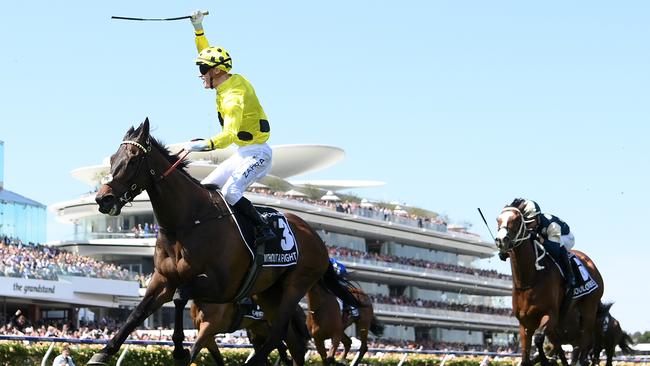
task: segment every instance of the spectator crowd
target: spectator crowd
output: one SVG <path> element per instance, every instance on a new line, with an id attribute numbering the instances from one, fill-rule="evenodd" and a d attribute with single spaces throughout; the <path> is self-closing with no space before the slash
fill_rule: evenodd
<path id="1" fill-rule="evenodd" d="M 138 275 L 116 265 L 96 260 L 90 257 L 83 256 L 67 251 L 52 247 L 29 243 L 25 244 L 21 241 L 3 237 L 0 241 L 0 276 L 47 280 L 58 280 L 58 275 L 90 277 L 120 280 L 136 280 Z"/>
<path id="2" fill-rule="evenodd" d="M 366 252 L 347 248 L 328 245 L 330 257 L 339 258 L 349 257 L 380 261 L 390 263 L 395 263 L 417 267 L 467 274 L 478 276 L 501 279 L 508 280 L 512 280 L 511 276 L 497 272 L 496 270 L 488 270 L 443 263 L 435 262 L 423 259 L 412 258 Z"/>
<path id="3" fill-rule="evenodd" d="M 423 308 L 441 309 L 446 310 L 486 314 L 508 316 L 512 316 L 512 309 L 508 308 L 499 308 L 482 305 L 463 304 L 457 303 L 439 301 L 416 299 L 410 299 L 404 296 L 395 297 L 378 294 L 374 295 L 370 295 L 374 303 L 385 304 Z"/>

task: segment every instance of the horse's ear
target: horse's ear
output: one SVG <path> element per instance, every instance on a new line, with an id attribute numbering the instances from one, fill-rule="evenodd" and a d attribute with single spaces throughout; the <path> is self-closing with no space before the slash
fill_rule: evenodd
<path id="1" fill-rule="evenodd" d="M 134 132 L 135 130 L 133 126 L 126 132 L 126 133 L 123 139 L 124 140 L 125 140 L 129 139 Z"/>
<path id="2" fill-rule="evenodd" d="M 138 132 L 138 140 L 143 140 L 149 137 L 149 129 L 150 131 L 148 116 L 143 123 L 139 126 L 137 130 Z"/>

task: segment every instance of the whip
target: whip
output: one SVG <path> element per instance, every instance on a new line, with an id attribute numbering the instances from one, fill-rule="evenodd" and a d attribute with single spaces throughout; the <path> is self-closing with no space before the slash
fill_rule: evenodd
<path id="1" fill-rule="evenodd" d="M 480 208 L 477 208 L 477 209 L 485 224 L 488 229 L 489 232 L 493 240 L 495 240 L 495 238 L 491 231 L 491 230 Z"/>
<path id="2" fill-rule="evenodd" d="M 112 16 L 111 19 L 120 20 L 141 21 L 173 21 L 185 19 L 188 19 L 192 16 L 189 15 L 185 16 L 178 17 L 164 18 L 142 18 L 130 17 L 116 16 Z M 205 11 L 201 13 L 205 16 L 209 15 L 209 11 Z"/>

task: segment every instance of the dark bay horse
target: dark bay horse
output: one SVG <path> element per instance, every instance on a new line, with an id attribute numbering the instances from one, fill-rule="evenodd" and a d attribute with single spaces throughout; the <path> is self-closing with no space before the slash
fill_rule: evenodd
<path id="1" fill-rule="evenodd" d="M 173 352 L 178 365 L 186 365 L 191 362 L 189 352 L 182 348 L 183 309 L 188 297 L 202 302 L 227 303 L 232 302 L 241 288 L 252 261 L 238 229 L 232 211 L 219 192 L 209 191 L 187 173 L 184 163 L 173 169 L 179 158 L 169 154 L 162 144 L 150 136 L 148 118 L 136 129 L 131 127 L 110 160 L 110 181 L 100 187 L 96 197 L 100 212 L 114 216 L 119 214 L 122 208 L 144 190 L 148 193 L 154 213 L 160 226 L 154 253 L 154 273 L 143 298 L 106 346 L 92 357 L 89 364 L 106 365 L 110 357 L 116 353 L 128 335 L 152 313 L 171 300 L 179 287 L 186 288 L 190 295 L 176 303 L 176 315 L 174 341 L 183 352 Z M 290 317 L 299 301 L 313 285 L 319 280 L 340 297 L 356 302 L 347 289 L 340 285 L 328 259 L 327 249 L 318 234 L 296 215 L 286 214 L 297 241 L 300 255 L 296 265 L 289 267 L 263 267 L 250 291 L 250 295 L 257 295 L 258 301 L 271 325 L 270 336 L 248 364 L 264 364 L 268 355 L 286 335 Z"/>
<path id="2" fill-rule="evenodd" d="M 536 240 L 538 236 L 527 228 L 521 211 L 524 201 L 519 199 L 503 209 L 497 220 L 498 226 L 496 244 L 501 253 L 507 253 L 510 259 L 513 279 L 513 311 L 520 324 L 520 339 L 522 351 L 522 365 L 532 365 L 530 358 L 531 342 L 534 338 L 542 365 L 548 364 L 543 348 L 544 336 L 548 336 L 554 350 L 566 365 L 566 360 L 560 344 L 574 344 L 573 364 L 578 360 L 581 365 L 588 365 L 588 355 L 592 345 L 598 310 L 604 287 L 603 280 L 593 261 L 582 252 L 574 251 L 599 287 L 591 293 L 582 297 L 575 301 L 568 301 L 570 305 L 562 318 L 560 312 L 566 292 L 564 281 L 559 271 Z"/>
<path id="3" fill-rule="evenodd" d="M 354 360 L 352 366 L 357 366 L 367 351 L 368 332 L 372 331 L 376 336 L 381 336 L 383 332 L 383 325 L 375 318 L 370 297 L 361 290 L 349 284 L 348 288 L 352 294 L 362 306 L 359 310 L 359 318 L 355 320 L 350 318 L 347 314 L 342 313 L 336 296 L 318 283 L 307 293 L 308 306 L 307 325 L 313 337 L 315 346 L 324 364 L 338 364 L 334 358 L 340 342 L 344 344 L 344 353 L 342 359 L 345 360 L 350 349 L 352 341 L 344 332 L 351 324 L 356 324 L 357 337 L 362 341 L 358 356 Z M 325 348 L 325 339 L 330 339 L 332 344 L 328 352 Z"/>
<path id="4" fill-rule="evenodd" d="M 619 321 L 608 312 L 613 304 L 602 305 L 601 315 L 599 315 L 596 327 L 596 331 L 594 345 L 592 353 L 592 366 L 599 365 L 601 352 L 604 348 L 606 356 L 606 366 L 612 366 L 612 362 L 615 352 L 616 345 L 620 347 L 622 353 L 627 354 L 634 354 L 635 351 L 630 347 L 634 343 L 632 339 L 627 333 L 623 331 Z"/>
<path id="5" fill-rule="evenodd" d="M 245 317 L 239 304 L 230 303 L 222 304 L 193 302 L 190 312 L 195 326 L 198 330 L 197 338 L 191 350 L 192 359 L 197 359 L 198 353 L 204 348 L 208 349 L 217 366 L 226 366 L 215 339 L 215 334 L 232 332 L 241 329 L 246 329 L 250 339 L 256 350 L 260 348 L 269 335 L 269 326 L 267 321 L 263 319 L 256 319 Z M 296 339 L 302 341 L 297 345 L 292 346 L 292 357 L 297 360 L 296 365 L 303 365 L 308 341 L 310 337 L 305 325 L 306 320 L 305 314 L 299 304 L 296 308 L 290 322 L 288 333 L 295 332 L 299 335 Z M 285 365 L 289 366 L 293 364 L 286 354 L 287 347 L 281 342 L 278 349 L 278 354 Z"/>

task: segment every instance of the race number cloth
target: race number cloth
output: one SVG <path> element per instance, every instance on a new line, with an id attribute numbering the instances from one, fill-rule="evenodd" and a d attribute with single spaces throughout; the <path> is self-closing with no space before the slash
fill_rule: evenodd
<path id="1" fill-rule="evenodd" d="M 569 257 L 572 268 L 574 272 L 576 282 L 576 286 L 573 288 L 572 297 L 576 299 L 591 293 L 598 288 L 598 284 L 591 276 L 587 269 L 578 257 L 573 253 L 569 251 Z"/>
<path id="2" fill-rule="evenodd" d="M 296 264 L 299 256 L 296 240 L 294 235 L 286 218 L 283 214 L 272 208 L 263 206 L 255 206 L 259 213 L 266 218 L 276 235 L 275 239 L 267 241 L 265 245 L 264 260 L 263 267 L 291 266 Z M 254 256 L 254 240 L 255 242 L 254 228 L 251 223 L 235 210 L 234 211 L 236 220 L 245 243 L 246 244 L 252 260 Z"/>

